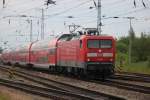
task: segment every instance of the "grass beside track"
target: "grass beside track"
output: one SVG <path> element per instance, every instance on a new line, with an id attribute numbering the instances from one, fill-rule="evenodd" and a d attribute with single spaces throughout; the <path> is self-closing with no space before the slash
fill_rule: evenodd
<path id="1" fill-rule="evenodd" d="M 138 63 L 133 63 L 129 65 L 124 65 L 120 67 L 115 68 L 120 71 L 130 72 L 135 73 L 148 74 L 150 74 L 150 66 L 147 65 L 147 62 L 136 62 Z"/>
<path id="2" fill-rule="evenodd" d="M 10 100 L 10 98 L 6 95 L 2 93 L 0 93 L 0 100 Z"/>

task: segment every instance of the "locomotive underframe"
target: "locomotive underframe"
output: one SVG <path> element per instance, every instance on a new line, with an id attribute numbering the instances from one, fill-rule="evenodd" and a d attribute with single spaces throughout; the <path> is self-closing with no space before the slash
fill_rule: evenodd
<path id="1" fill-rule="evenodd" d="M 114 74 L 114 64 L 110 62 L 87 62 L 86 65 L 86 67 L 88 74 L 92 74 L 100 76 L 104 76 L 108 77 Z"/>

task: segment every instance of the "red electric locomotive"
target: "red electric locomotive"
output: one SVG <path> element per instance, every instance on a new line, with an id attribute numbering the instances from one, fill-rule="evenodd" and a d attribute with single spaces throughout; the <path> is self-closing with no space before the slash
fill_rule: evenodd
<path id="1" fill-rule="evenodd" d="M 11 63 L 26 64 L 31 65 L 35 67 L 49 68 L 52 71 L 54 71 L 66 73 L 73 73 L 78 75 L 82 74 L 87 75 L 92 74 L 106 76 L 106 77 L 111 75 L 114 73 L 115 55 L 115 41 L 113 37 L 111 36 L 107 36 L 87 35 L 80 35 L 68 34 L 64 34 L 54 39 L 39 41 L 34 42 L 29 45 L 28 48 L 21 50 L 2 54 L 2 57 L 3 61 Z M 7 56 L 10 55 L 12 56 Z"/>
<path id="2" fill-rule="evenodd" d="M 59 39 L 57 43 L 57 54 L 56 60 L 57 58 L 57 64 L 59 71 L 65 71 L 80 74 L 93 74 L 93 73 L 97 75 L 108 76 L 112 74 L 113 74 L 114 70 L 115 56 L 115 40 L 110 36 L 102 36 L 90 35 L 72 36 L 67 35 L 62 38 Z M 62 67 L 59 67 L 60 66 Z"/>

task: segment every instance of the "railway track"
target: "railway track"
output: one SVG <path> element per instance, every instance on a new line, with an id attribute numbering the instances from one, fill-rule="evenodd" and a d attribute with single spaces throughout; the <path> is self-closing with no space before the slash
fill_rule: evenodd
<path id="1" fill-rule="evenodd" d="M 111 79 L 107 79 L 109 80 L 105 80 L 104 82 L 97 80 L 90 80 L 90 82 L 93 82 L 104 85 L 116 87 L 122 89 L 131 90 L 132 91 L 139 92 L 147 94 L 150 94 L 150 87 L 146 87 L 144 86 L 131 84 L 118 81 Z"/>
<path id="2" fill-rule="evenodd" d="M 51 88 L 45 88 L 33 85 L 30 84 L 30 85 L 20 82 L 16 82 L 14 81 L 1 78 L 0 79 L 0 84 L 3 85 L 13 88 L 17 89 L 30 93 L 38 95 L 44 97 L 51 98 L 57 100 L 67 100 L 74 99 L 72 100 L 82 99 L 80 100 L 84 99 L 89 100 L 93 100 L 93 98 L 91 98 L 84 96 L 76 94 L 75 94 L 68 92 L 64 91 Z"/>
<path id="3" fill-rule="evenodd" d="M 150 78 L 150 74 L 145 74 L 137 73 L 125 72 L 116 72 L 119 74 L 127 75 L 139 77 L 144 78 Z"/>
<path id="4" fill-rule="evenodd" d="M 115 79 L 125 80 L 134 81 L 141 82 L 150 83 L 150 77 L 144 77 L 132 75 L 121 74 L 117 74 L 115 75 L 110 78 Z"/>
<path id="5" fill-rule="evenodd" d="M 110 100 L 126 100 L 120 97 L 116 96 L 114 96 L 98 92 L 89 90 L 74 86 L 60 82 L 52 80 L 42 77 L 34 75 L 26 71 L 15 70 L 14 73 L 15 75 L 28 79 L 28 80 L 36 82 L 45 86 L 47 86 L 48 90 L 50 88 L 55 88 L 64 92 L 68 92 L 74 94 L 82 96 L 86 96 L 84 97 L 87 98 L 90 100 L 90 99 L 93 100 L 100 100 L 98 99 L 107 100 L 105 99 Z M 2 67 L 0 68 L 6 71 L 9 69 L 5 67 L 0 66 Z"/>

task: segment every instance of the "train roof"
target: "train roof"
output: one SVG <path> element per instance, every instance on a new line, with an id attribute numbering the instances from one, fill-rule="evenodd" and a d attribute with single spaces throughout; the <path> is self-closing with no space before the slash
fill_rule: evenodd
<path id="1" fill-rule="evenodd" d="M 76 34 L 63 34 L 62 36 L 58 38 L 58 41 L 69 41 L 77 39 L 81 39 L 85 38 L 92 39 L 115 39 L 111 36 L 105 35 L 98 35 L 84 34 L 86 35 L 82 34 L 84 35 Z"/>
<path id="2" fill-rule="evenodd" d="M 20 51 L 18 52 L 23 52 L 28 50 L 32 44 L 32 49 L 36 49 L 47 48 L 50 46 L 52 47 L 56 47 L 56 43 L 62 41 L 66 41 L 77 40 L 86 38 L 89 39 L 101 39 L 99 38 L 106 39 L 113 39 L 113 38 L 112 36 L 104 35 L 105 34 L 100 35 L 86 34 L 75 33 L 73 34 L 62 34 L 55 37 L 54 36 L 52 37 L 48 37 L 47 39 L 39 41 L 35 41 L 31 43 L 21 46 L 18 47 L 10 50 L 5 50 L 4 53 L 16 52 Z"/>
<path id="3" fill-rule="evenodd" d="M 113 36 L 103 35 L 84 35 L 80 38 L 83 38 L 94 39 L 92 38 L 96 39 L 114 39 Z"/>

